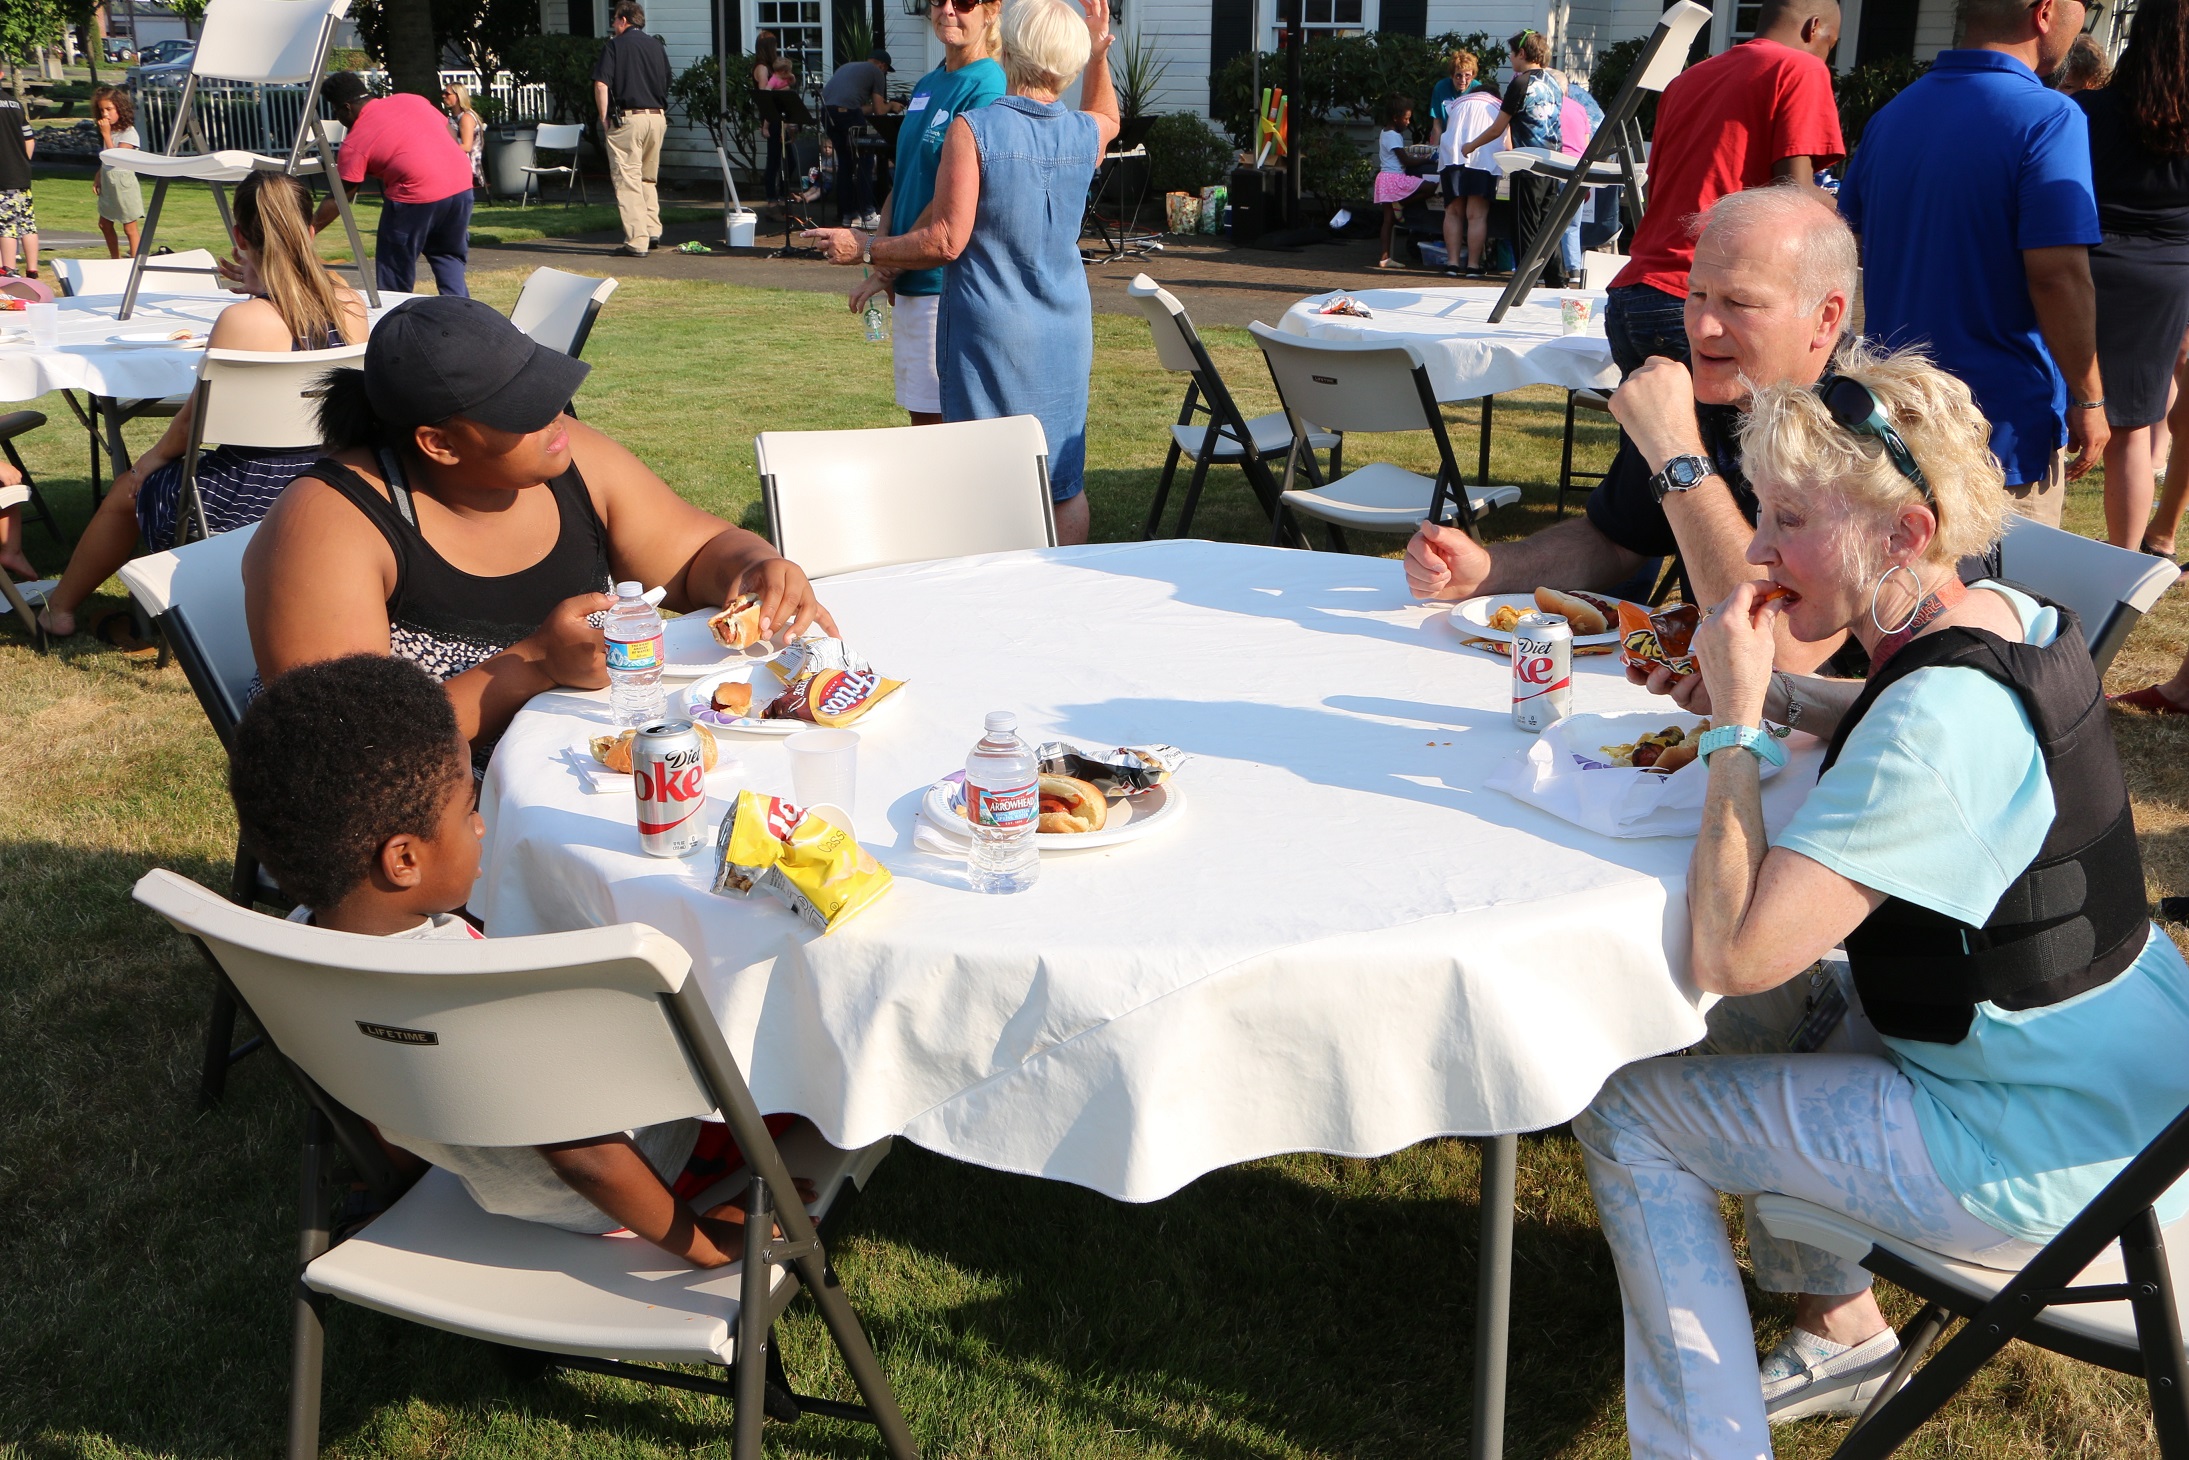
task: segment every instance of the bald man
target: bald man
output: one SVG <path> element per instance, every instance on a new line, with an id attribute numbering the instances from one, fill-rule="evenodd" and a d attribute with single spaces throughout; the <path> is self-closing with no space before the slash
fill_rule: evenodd
<path id="1" fill-rule="evenodd" d="M 1737 430 L 1749 383 L 1814 382 L 1822 376 L 1844 333 L 1856 284 L 1856 243 L 1846 226 L 1814 188 L 1773 187 L 1731 194 L 1714 204 L 1696 241 L 1684 308 L 1684 329 L 1692 344 L 1692 365 L 1654 357 L 1629 376 L 1611 401 L 1624 435 L 1618 456 L 1588 502 L 1586 514 L 1516 541 L 1484 546 L 1459 529 L 1425 523 L 1408 545 L 1404 563 L 1410 588 L 1418 599 L 1457 600 L 1483 593 L 1532 591 L 1536 587 L 1610 589 L 1621 586 L 1652 560 L 1678 552 L 1693 602 L 1716 604 L 1740 582 L 1764 575 L 1746 561 L 1758 504 L 1739 467 Z M 1777 664 L 1795 672 L 1813 669 L 1837 647 L 1837 640 L 1807 645 L 1782 635 Z"/>
<path id="2" fill-rule="evenodd" d="M 1725 195 L 1778 182 L 1808 185 L 1816 172 L 1837 164 L 1845 152 L 1828 61 L 1839 36 L 1840 12 L 1836 0 L 1772 0 L 1764 5 L 1755 38 L 1687 69 L 1667 86 L 1660 99 L 1650 159 L 1649 207 L 1631 243 L 1629 263 L 1613 281 L 1606 301 L 1606 327 L 1615 361 L 1625 376 L 1651 354 L 1686 361 L 1687 346 L 1682 319 L 1688 269 L 1693 255 L 1692 220 Z"/>

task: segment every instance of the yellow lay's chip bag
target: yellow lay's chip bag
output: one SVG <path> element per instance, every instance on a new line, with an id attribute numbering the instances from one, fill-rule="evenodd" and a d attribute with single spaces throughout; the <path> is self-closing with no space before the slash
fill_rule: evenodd
<path id="1" fill-rule="evenodd" d="M 1701 618 L 1695 605 L 1681 603 L 1653 612 L 1623 600 L 1618 607 L 1621 655 L 1627 665 L 1647 670 L 1665 666 L 1677 677 L 1693 673 L 1696 666 L 1690 643 Z"/>
<path id="2" fill-rule="evenodd" d="M 784 799 L 746 790 L 740 791 L 718 834 L 719 863 L 714 888 L 717 893 L 747 896 L 758 890 L 776 897 L 816 930 L 826 934 L 885 894 L 893 881 L 891 873 L 860 846 L 850 832 Z"/>

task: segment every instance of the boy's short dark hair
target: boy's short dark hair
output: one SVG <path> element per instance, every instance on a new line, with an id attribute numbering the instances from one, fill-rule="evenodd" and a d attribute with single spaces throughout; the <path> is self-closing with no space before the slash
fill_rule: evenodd
<path id="1" fill-rule="evenodd" d="M 285 895 L 310 908 L 330 907 L 367 879 L 383 844 L 398 833 L 429 835 L 436 829 L 449 790 L 459 732 L 453 707 L 440 683 L 406 660 L 361 653 L 294 669 L 274 680 L 245 711 L 233 745 L 229 781 L 244 848 L 266 868 Z"/>

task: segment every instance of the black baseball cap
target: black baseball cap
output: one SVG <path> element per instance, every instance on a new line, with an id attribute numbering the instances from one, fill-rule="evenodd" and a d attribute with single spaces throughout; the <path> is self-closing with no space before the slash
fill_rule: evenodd
<path id="1" fill-rule="evenodd" d="M 885 71 L 893 68 L 893 62 L 889 52 L 885 49 L 877 48 L 870 51 L 869 62 L 878 63 Z"/>
<path id="2" fill-rule="evenodd" d="M 437 294 L 409 301 L 386 314 L 371 333 L 363 368 L 366 390 L 375 415 L 388 425 L 405 430 L 461 416 L 496 430 L 525 433 L 543 429 L 567 406 L 591 367 L 531 339 L 493 307 L 469 298 Z"/>

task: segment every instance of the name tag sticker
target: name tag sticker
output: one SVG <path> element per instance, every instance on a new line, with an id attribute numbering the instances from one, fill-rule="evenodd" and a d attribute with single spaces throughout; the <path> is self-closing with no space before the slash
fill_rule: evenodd
<path id="1" fill-rule="evenodd" d="M 924 95 L 914 97 L 907 105 L 906 110 L 908 114 L 924 110 L 928 107 L 931 97 Z"/>

